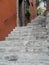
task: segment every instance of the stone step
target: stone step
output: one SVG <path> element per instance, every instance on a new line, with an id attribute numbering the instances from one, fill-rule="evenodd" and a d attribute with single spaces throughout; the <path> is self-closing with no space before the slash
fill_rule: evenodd
<path id="1" fill-rule="evenodd" d="M 19 41 L 17 42 L 17 41 L 2 41 L 0 42 L 0 65 L 27 65 L 28 64 L 28 65 L 49 65 L 49 51 L 48 48 L 47 48 L 46 43 L 43 40 L 44 44 L 42 43 L 40 44 L 40 47 L 38 47 L 39 45 L 38 45 L 39 43 L 38 44 L 37 43 L 32 43 L 30 42 L 30 44 L 28 43 L 28 41 L 24 41 L 22 42 L 22 41 Z M 44 47 L 43 45 L 45 45 Z M 42 44 L 42 47 L 41 44 Z M 28 45 L 26 46 L 26 45 Z M 37 41 L 36 42 L 37 42 Z M 39 42 L 39 41 L 38 41 Z M 40 52 L 39 52 L 40 51 Z"/>
<path id="2" fill-rule="evenodd" d="M 7 38 L 6 36 L 6 41 L 1 41 L 0 44 L 0 65 L 49 65 L 49 34 L 48 36 L 46 28 L 42 27 L 39 23 L 40 21 L 40 23 L 44 21 L 45 19 L 45 17 L 44 16 L 40 16 L 38 17 L 34 20 L 32 20 L 30 24 L 29 22 L 27 26 L 19 27 L 15 27 L 15 28 L 8 36 Z M 11 41 L 8 41 L 9 40 Z"/>

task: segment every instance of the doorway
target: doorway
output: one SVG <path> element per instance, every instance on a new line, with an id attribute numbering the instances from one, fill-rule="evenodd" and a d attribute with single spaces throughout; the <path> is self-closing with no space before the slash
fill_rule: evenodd
<path id="1" fill-rule="evenodd" d="M 22 11 L 23 13 L 22 6 L 22 1 L 24 0 L 19 0 L 19 25 L 22 26 L 23 26 L 23 14 Z"/>

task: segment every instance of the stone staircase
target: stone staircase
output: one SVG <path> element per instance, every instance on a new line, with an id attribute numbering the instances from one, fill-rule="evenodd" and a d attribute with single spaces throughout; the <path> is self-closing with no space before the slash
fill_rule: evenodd
<path id="1" fill-rule="evenodd" d="M 19 27 L 15 27 L 15 28 L 8 36 L 7 38 L 6 36 L 6 40 L 24 40 L 22 41 L 27 40 L 31 39 L 29 38 L 33 39 L 36 39 L 36 37 L 43 37 L 41 36 L 46 37 L 47 37 L 46 33 L 47 34 L 46 28 L 41 26 L 43 25 L 42 24 L 45 19 L 45 17 L 41 16 L 37 17 L 34 21 L 33 19 L 30 24 L 29 22 L 27 26 Z M 33 38 L 31 38 L 31 37 L 32 37 Z"/>
<path id="2" fill-rule="evenodd" d="M 9 36 L 5 38 L 5 41 L 0 41 L 0 65 L 49 65 L 49 34 L 47 32 L 46 27 L 43 26 L 42 23 L 45 19 L 45 17 L 41 16 L 37 17 L 34 21 L 33 19 L 30 24 L 29 22 L 27 26 L 19 27 L 15 27 L 15 29 L 8 35 Z"/>

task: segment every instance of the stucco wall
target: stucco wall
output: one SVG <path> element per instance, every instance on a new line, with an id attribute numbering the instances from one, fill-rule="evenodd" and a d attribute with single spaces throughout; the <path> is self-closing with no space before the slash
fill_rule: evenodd
<path id="1" fill-rule="evenodd" d="M 37 16 L 36 11 L 36 0 L 29 0 L 30 4 L 31 13 L 32 13 L 31 19 L 35 18 Z"/>
<path id="2" fill-rule="evenodd" d="M 16 25 L 16 0 L 4 0 L 0 2 L 0 40 L 6 39 L 5 38 L 8 34 L 9 33 L 10 33 L 12 29 L 13 31 L 13 29 Z"/>

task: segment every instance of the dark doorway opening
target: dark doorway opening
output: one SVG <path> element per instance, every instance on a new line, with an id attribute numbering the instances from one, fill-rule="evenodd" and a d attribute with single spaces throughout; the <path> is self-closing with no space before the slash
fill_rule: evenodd
<path id="1" fill-rule="evenodd" d="M 19 0 L 19 25 L 22 26 L 23 26 L 23 21 L 22 17 L 23 19 L 22 14 L 23 16 L 22 11 L 23 13 L 22 8 L 22 1 L 24 0 Z"/>

